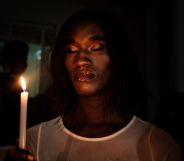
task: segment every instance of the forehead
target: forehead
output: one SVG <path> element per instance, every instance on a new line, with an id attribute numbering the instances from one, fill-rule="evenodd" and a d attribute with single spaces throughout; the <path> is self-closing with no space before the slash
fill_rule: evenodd
<path id="1" fill-rule="evenodd" d="M 84 22 L 83 22 L 72 27 L 71 32 L 70 30 L 69 37 L 67 38 L 71 39 L 80 38 L 87 37 L 88 35 L 88 37 L 96 35 L 99 36 L 104 36 L 104 33 L 101 28 L 97 23 L 90 21 L 86 21 Z"/>

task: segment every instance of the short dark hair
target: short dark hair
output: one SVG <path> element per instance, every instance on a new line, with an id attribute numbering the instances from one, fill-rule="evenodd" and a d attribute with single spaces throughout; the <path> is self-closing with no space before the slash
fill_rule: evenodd
<path id="1" fill-rule="evenodd" d="M 108 86 L 106 87 L 104 97 L 104 102 L 105 102 L 116 111 L 119 113 L 128 112 L 133 112 L 133 106 L 132 102 L 137 101 L 147 95 L 146 87 L 140 76 L 136 63 L 135 56 L 127 33 L 123 27 L 120 20 L 111 12 L 106 10 L 87 9 L 81 10 L 74 14 L 68 19 L 65 22 L 60 30 L 54 47 L 51 56 L 51 72 L 53 77 L 53 81 L 57 91 L 58 97 L 58 103 L 61 107 L 63 115 L 67 114 L 72 111 L 75 100 L 77 95 L 70 81 L 65 68 L 65 47 L 67 42 L 67 38 L 72 28 L 76 25 L 84 22 L 85 21 L 91 21 L 96 23 L 101 28 L 105 35 L 105 40 L 107 45 L 107 49 L 111 60 L 111 75 Z"/>

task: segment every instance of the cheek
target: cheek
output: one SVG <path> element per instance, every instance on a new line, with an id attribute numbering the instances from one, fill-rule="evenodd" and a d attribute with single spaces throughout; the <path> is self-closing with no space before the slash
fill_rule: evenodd
<path id="1" fill-rule="evenodd" d="M 72 60 L 70 56 L 66 56 L 65 59 L 65 66 L 68 72 L 71 70 L 72 64 L 72 62 L 71 64 Z"/>
<path id="2" fill-rule="evenodd" d="M 103 70 L 105 70 L 105 73 L 110 73 L 111 69 L 111 64 L 110 59 L 108 55 L 104 56 L 103 61 L 101 61 L 102 67 L 103 65 Z M 105 63 L 102 63 L 103 62 Z"/>
<path id="3" fill-rule="evenodd" d="M 101 73 L 100 76 L 101 74 L 102 79 L 104 82 L 105 83 L 109 80 L 111 73 L 111 65 L 109 57 L 106 58 L 102 61 L 101 62 L 99 65 Z"/>
<path id="4" fill-rule="evenodd" d="M 68 58 L 65 58 L 65 67 L 69 77 L 70 77 L 71 80 L 72 74 L 72 64 L 70 58 L 66 57 Z"/>
<path id="5" fill-rule="evenodd" d="M 104 73 L 103 71 L 104 75 L 104 81 L 107 82 L 110 78 L 111 72 L 111 68 L 110 64 L 106 64 L 106 67 L 104 69 Z"/>

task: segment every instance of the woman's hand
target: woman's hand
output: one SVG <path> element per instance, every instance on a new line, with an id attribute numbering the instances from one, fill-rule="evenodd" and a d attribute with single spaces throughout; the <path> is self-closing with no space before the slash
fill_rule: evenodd
<path id="1" fill-rule="evenodd" d="M 12 148 L 12 149 L 7 150 L 4 161 L 35 161 L 35 160 L 33 156 L 28 150 L 16 148 Z"/>

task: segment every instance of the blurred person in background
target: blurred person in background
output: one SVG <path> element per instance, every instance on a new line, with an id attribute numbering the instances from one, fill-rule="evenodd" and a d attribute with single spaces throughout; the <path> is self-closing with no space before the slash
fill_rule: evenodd
<path id="1" fill-rule="evenodd" d="M 20 93 L 22 89 L 20 85 L 20 77 L 27 67 L 27 62 L 29 47 L 27 43 L 21 40 L 13 40 L 6 43 L 5 44 L 2 48 L 0 54 L 0 65 L 2 66 L 2 70 L 0 74 L 0 126 L 1 130 L 0 135 L 0 145 L 14 145 L 18 137 L 19 128 L 20 98 Z"/>

